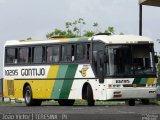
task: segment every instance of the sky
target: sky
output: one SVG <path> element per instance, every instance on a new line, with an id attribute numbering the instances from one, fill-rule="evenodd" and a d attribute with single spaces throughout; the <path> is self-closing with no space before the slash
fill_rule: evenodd
<path id="1" fill-rule="evenodd" d="M 87 29 L 89 30 L 93 29 L 92 26 L 93 22 L 98 22 L 100 31 L 104 31 L 108 26 L 113 26 L 117 35 L 122 32 L 125 34 L 131 34 L 138 35 L 139 31 L 139 7 L 138 0 L 0 0 L 0 46 L 1 48 L 0 55 L 3 55 L 3 46 L 6 40 L 12 40 L 14 39 L 19 40 L 26 39 L 30 36 L 32 39 L 41 40 L 46 39 L 46 34 L 53 31 L 56 28 L 65 29 L 65 22 L 69 21 L 73 21 L 79 18 L 83 18 L 87 24 L 83 29 Z M 155 40 L 160 39 L 160 7 L 143 6 L 143 35 L 150 37 L 155 41 L 155 51 L 160 52 L 160 45 Z M 0 77 L 2 76 L 2 72 L 0 70 Z M 3 64 L 1 59 L 0 66 Z"/>

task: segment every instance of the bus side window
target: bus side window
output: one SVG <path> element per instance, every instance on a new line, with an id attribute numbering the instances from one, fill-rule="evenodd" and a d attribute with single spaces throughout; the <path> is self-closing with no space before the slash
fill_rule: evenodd
<path id="1" fill-rule="evenodd" d="M 42 60 L 43 56 L 43 50 L 41 46 L 36 46 L 38 47 L 33 47 L 32 50 L 32 62 L 35 63 L 42 63 L 43 59 Z"/>
<path id="2" fill-rule="evenodd" d="M 63 45 L 62 48 L 62 55 L 61 53 L 62 56 L 61 57 L 63 62 L 70 62 L 74 61 L 75 57 L 74 56 L 74 52 L 75 50 L 74 45 Z"/>
<path id="3" fill-rule="evenodd" d="M 82 43 L 84 44 L 78 44 L 76 48 L 76 61 L 80 62 L 84 62 L 89 61 L 90 55 L 90 44 L 86 44 Z"/>
<path id="4" fill-rule="evenodd" d="M 52 61 L 53 56 L 52 55 L 52 47 L 47 47 L 47 63 L 51 63 Z"/>
<path id="5" fill-rule="evenodd" d="M 24 48 L 19 48 L 19 56 L 18 63 L 28 63 L 29 57 L 29 48 L 25 47 L 27 48 L 22 47 Z"/>
<path id="6" fill-rule="evenodd" d="M 18 49 L 16 48 L 7 48 L 6 51 L 6 63 L 9 64 L 17 64 L 17 63 Z"/>
<path id="7" fill-rule="evenodd" d="M 84 60 L 84 54 L 85 56 L 84 50 L 85 52 L 84 48 L 85 49 L 83 44 L 78 44 L 76 48 L 76 59 L 77 61 L 81 61 Z"/>
<path id="8" fill-rule="evenodd" d="M 52 47 L 48 47 L 47 50 L 47 63 L 52 63 L 53 62 L 54 63 L 59 62 L 59 58 L 60 48 L 59 46 L 50 46 Z"/>

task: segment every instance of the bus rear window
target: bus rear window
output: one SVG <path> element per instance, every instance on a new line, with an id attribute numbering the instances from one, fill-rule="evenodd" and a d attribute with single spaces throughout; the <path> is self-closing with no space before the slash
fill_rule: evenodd
<path id="1" fill-rule="evenodd" d="M 6 63 L 9 64 L 17 64 L 17 48 L 7 48 L 6 51 Z"/>

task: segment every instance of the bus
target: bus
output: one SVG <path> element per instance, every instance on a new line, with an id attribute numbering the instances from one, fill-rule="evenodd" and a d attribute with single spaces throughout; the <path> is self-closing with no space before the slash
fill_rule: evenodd
<path id="1" fill-rule="evenodd" d="M 96 100 L 123 100 L 127 101 L 128 105 L 133 106 L 135 105 L 135 100 L 140 100 L 145 103 L 152 98 L 156 98 L 156 86 L 157 82 L 156 69 L 157 56 L 155 54 L 153 41 L 148 37 L 132 35 L 112 35 L 98 34 L 89 38 L 55 38 L 52 40 L 43 40 L 39 41 L 35 40 L 15 40 L 7 41 L 4 46 L 4 96 L 8 98 L 13 98 L 17 99 L 21 98 L 24 99 L 26 106 L 37 106 L 41 105 L 42 101 L 51 100 L 55 100 L 61 105 L 69 106 L 74 105 L 75 100 L 86 100 L 89 106 L 94 106 Z"/>

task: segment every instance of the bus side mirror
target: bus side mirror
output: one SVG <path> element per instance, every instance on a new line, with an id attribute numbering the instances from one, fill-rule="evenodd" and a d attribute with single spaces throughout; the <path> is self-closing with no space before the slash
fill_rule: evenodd
<path id="1" fill-rule="evenodd" d="M 158 63 L 158 56 L 156 55 L 155 54 L 154 59 L 155 63 Z"/>

